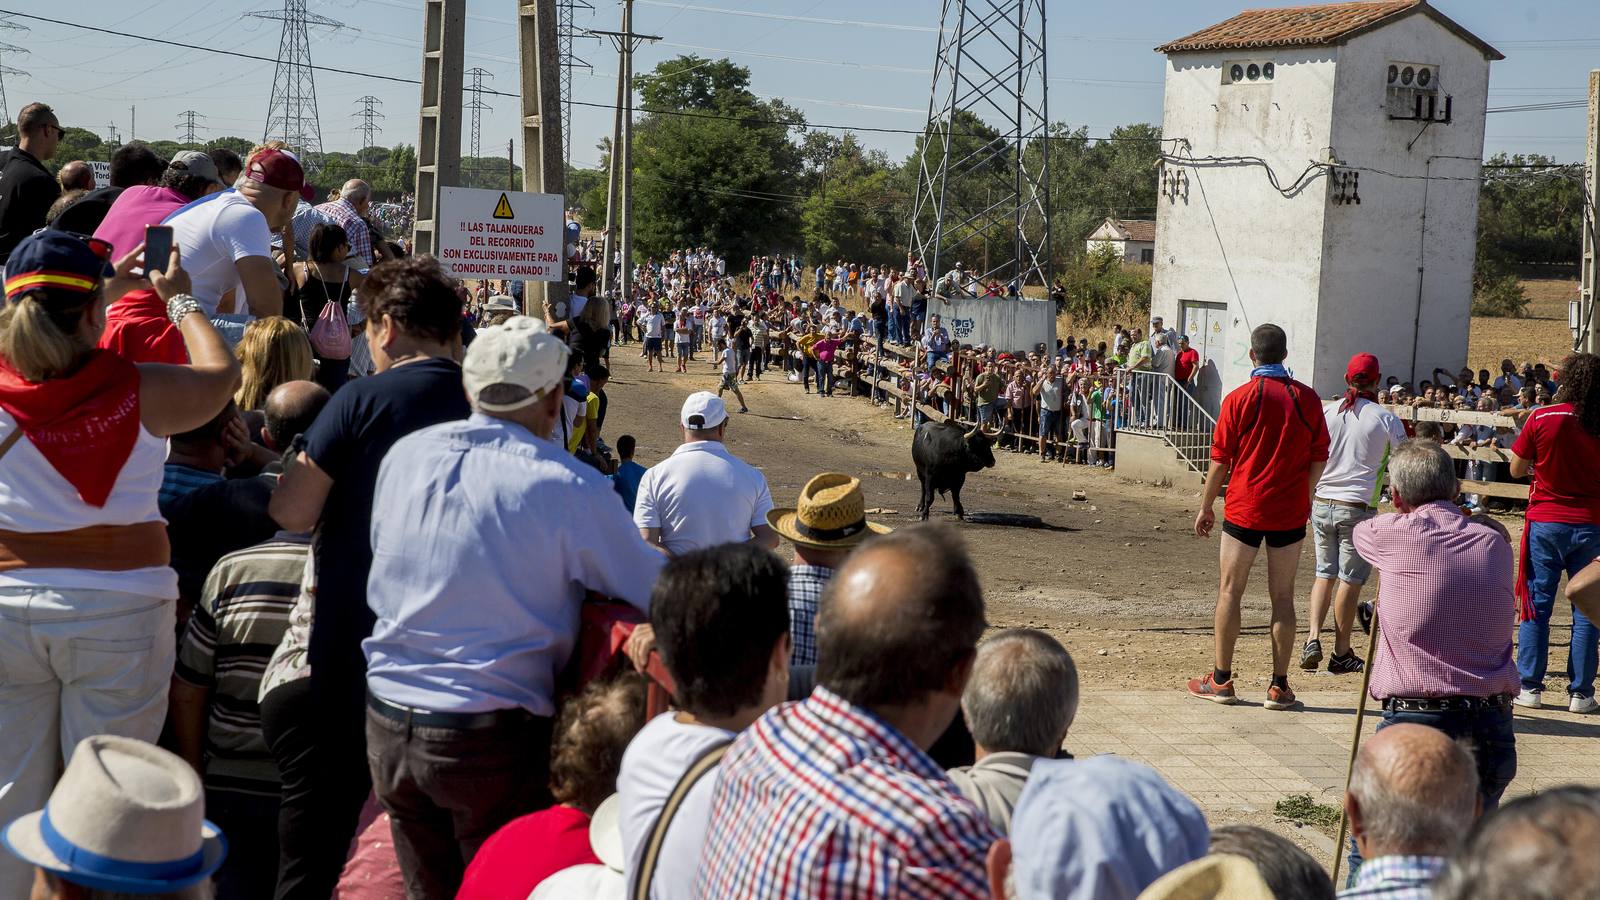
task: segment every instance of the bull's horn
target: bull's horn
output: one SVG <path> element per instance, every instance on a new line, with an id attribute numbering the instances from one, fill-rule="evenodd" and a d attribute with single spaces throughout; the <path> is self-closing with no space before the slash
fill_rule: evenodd
<path id="1" fill-rule="evenodd" d="M 975 424 L 974 428 L 965 434 L 964 437 L 969 440 L 977 436 L 982 428 L 981 424 Z"/>
<path id="2" fill-rule="evenodd" d="M 997 426 L 993 431 L 991 431 L 981 425 L 977 426 L 981 429 L 984 435 L 992 438 L 997 436 L 1000 434 L 1000 430 Z"/>

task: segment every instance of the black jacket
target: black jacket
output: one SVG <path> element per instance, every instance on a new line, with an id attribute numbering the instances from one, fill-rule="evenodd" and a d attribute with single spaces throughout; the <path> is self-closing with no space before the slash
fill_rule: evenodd
<path id="1" fill-rule="evenodd" d="M 60 193 L 59 183 L 39 160 L 18 147 L 0 152 L 0 264 L 4 263 L 19 242 L 46 224 L 46 215 Z"/>

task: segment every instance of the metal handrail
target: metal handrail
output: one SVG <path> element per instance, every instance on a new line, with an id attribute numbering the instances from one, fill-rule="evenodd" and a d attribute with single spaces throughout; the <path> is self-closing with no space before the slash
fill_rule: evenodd
<path id="1" fill-rule="evenodd" d="M 1190 469 L 1203 475 L 1208 471 L 1216 420 L 1192 395 L 1184 385 L 1167 373 L 1139 370 L 1125 370 L 1117 373 L 1115 426 L 1117 430 L 1161 437 L 1176 451 Z"/>

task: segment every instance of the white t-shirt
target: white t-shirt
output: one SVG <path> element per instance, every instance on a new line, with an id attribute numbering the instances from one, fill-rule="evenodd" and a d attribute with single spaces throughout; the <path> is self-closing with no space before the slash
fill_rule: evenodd
<path id="1" fill-rule="evenodd" d="M 216 315 L 222 295 L 237 288 L 234 314 L 247 313 L 243 291 L 235 264 L 237 260 L 251 256 L 271 258 L 271 232 L 265 217 L 241 192 L 226 192 L 209 201 L 196 205 L 168 221 L 174 232 L 174 242 L 180 248 L 183 268 L 190 274 L 193 294 L 208 317 Z"/>
<path id="2" fill-rule="evenodd" d="M 634 515 L 636 525 L 641 528 L 660 528 L 662 543 L 673 556 L 721 544 L 745 542 L 753 528 L 767 524 L 766 516 L 774 505 L 763 473 L 731 454 L 721 441 L 697 441 L 681 445 L 671 456 L 647 471 L 639 485 Z"/>
<path id="3" fill-rule="evenodd" d="M 722 373 L 725 375 L 732 375 L 737 373 L 738 369 L 735 353 L 735 351 L 730 347 L 718 352 L 722 362 Z"/>
<path id="4" fill-rule="evenodd" d="M 1325 404 L 1325 418 L 1330 435 L 1329 458 L 1314 493 L 1321 498 L 1373 504 L 1376 485 L 1392 449 L 1407 438 L 1404 426 L 1398 417 L 1378 404 L 1359 398 L 1350 411 L 1339 413 L 1340 399 Z"/>
<path id="5" fill-rule="evenodd" d="M 647 338 L 655 338 L 660 339 L 663 335 L 663 331 L 665 318 L 663 314 L 658 311 L 648 315 L 645 319 L 646 330 L 645 334 Z"/>
<path id="6" fill-rule="evenodd" d="M 674 787 L 694 761 L 717 745 L 731 741 L 733 733 L 705 725 L 680 723 L 675 712 L 666 712 L 649 721 L 630 742 L 624 754 L 616 784 L 620 801 L 618 822 L 631 897 L 645 843 Z M 714 769 L 703 776 L 689 792 L 668 829 L 651 886 L 652 900 L 691 900 L 693 888 L 712 811 L 713 796 L 718 772 Z"/>

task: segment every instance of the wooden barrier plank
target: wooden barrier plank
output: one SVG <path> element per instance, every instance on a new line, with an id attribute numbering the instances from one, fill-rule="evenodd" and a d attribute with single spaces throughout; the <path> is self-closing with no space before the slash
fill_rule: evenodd
<path id="1" fill-rule="evenodd" d="M 1514 410 L 1515 416 L 1493 413 L 1390 404 L 1384 406 L 1404 421 L 1421 421 L 1451 424 L 1486 425 L 1510 428 L 1518 427 L 1518 421 L 1526 416 L 1531 410 Z"/>

